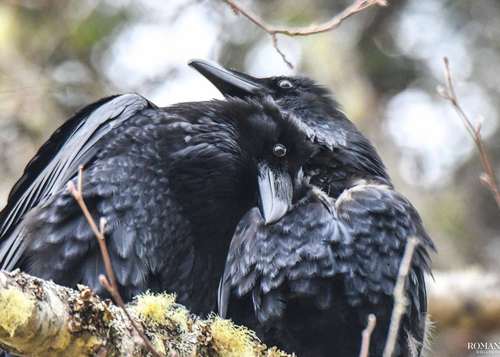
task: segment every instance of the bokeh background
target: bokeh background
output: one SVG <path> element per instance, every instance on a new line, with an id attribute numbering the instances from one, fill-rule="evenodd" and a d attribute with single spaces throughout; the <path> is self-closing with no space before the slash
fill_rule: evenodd
<path id="1" fill-rule="evenodd" d="M 296 68 L 289 70 L 272 46 L 269 36 L 242 16 L 238 16 L 221 0 L 202 1 L 182 0 L 0 0 L 0 207 L 4 206 L 9 191 L 36 150 L 64 120 L 81 107 L 102 97 L 122 92 L 138 92 L 162 107 L 179 101 L 204 100 L 221 96 L 206 80 L 185 65 L 190 58 L 213 59 L 224 65 L 258 76 L 301 73 L 314 78 L 333 90 L 348 116 L 377 146 L 398 189 L 415 204 L 439 250 L 439 255 L 433 255 L 433 267 L 438 270 L 463 270 L 476 266 L 497 276 L 500 271 L 500 212 L 489 192 L 479 181 L 482 166 L 474 145 L 451 106 L 436 93 L 436 86 L 444 82 L 443 55 L 449 56 L 457 94 L 470 117 L 484 116 L 483 135 L 496 169 L 500 164 L 500 133 L 498 122 L 500 103 L 500 0 L 390 0 L 387 8 L 373 7 L 350 18 L 332 32 L 300 38 L 278 37 L 280 48 Z M 302 26 L 326 21 L 350 4 L 351 0 L 253 0 L 241 2 L 273 24 L 288 26 Z M 438 320 L 432 356 L 472 356 L 477 352 L 467 349 L 467 342 L 500 342 L 500 332 L 493 327 L 478 330 L 461 326 L 441 326 Z"/>

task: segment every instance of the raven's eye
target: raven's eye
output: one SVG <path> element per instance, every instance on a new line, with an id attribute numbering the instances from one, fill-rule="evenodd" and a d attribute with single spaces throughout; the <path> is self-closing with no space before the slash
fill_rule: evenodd
<path id="1" fill-rule="evenodd" d="M 281 157 L 283 157 L 286 153 L 286 149 L 284 145 L 280 144 L 276 144 L 273 148 L 273 152 L 276 156 Z"/>
<path id="2" fill-rule="evenodd" d="M 284 89 L 288 89 L 293 87 L 293 86 L 292 82 L 286 79 L 284 79 L 278 82 L 279 87 L 283 88 Z"/>

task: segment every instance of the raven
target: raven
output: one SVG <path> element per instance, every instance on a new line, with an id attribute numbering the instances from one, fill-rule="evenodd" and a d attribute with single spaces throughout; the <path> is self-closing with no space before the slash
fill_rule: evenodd
<path id="1" fill-rule="evenodd" d="M 83 197 L 94 219 L 104 217 L 107 221 L 105 235 L 111 261 L 122 296 L 126 300 L 145 290 L 177 293 L 177 300 L 197 314 L 206 314 L 216 309 L 217 287 L 224 268 L 228 247 L 236 225 L 248 210 L 258 204 L 267 223 L 278 220 L 285 214 L 292 202 L 293 179 L 316 148 L 290 115 L 282 115 L 272 100 L 246 101 L 238 100 L 181 103 L 162 109 L 137 94 L 127 94 L 103 99 L 83 109 L 63 124 L 39 150 L 11 191 L 6 207 L 0 214 L 0 266 L 5 269 L 19 268 L 27 273 L 71 287 L 81 284 L 88 285 L 99 294 L 106 295 L 97 277 L 105 271 L 96 239 L 77 203 L 67 188 L 67 182 L 76 179 L 79 166 L 83 165 Z"/>
<path id="2" fill-rule="evenodd" d="M 407 240 L 414 235 L 419 241 L 407 281 L 406 294 L 410 303 L 404 317 L 395 356 L 412 356 L 421 354 L 425 343 L 427 303 L 424 273 L 430 273 L 428 251 L 436 249 L 424 229 L 419 215 L 407 199 L 395 190 L 379 155 L 371 143 L 341 111 L 328 90 L 306 77 L 281 77 L 257 78 L 208 62 L 195 60 L 189 63 L 208 79 L 228 98 L 258 99 L 271 95 L 282 112 L 291 114 L 299 120 L 301 129 L 313 138 L 317 151 L 303 166 L 304 182 L 296 193 L 292 210 L 276 223 L 266 225 L 253 209 L 240 221 L 233 238 L 220 288 L 219 309 L 223 315 L 257 330 L 264 342 L 295 352 L 300 356 L 359 356 L 362 330 L 366 327 L 368 314 L 373 313 L 378 319 L 372 338 L 370 355 L 381 356 L 385 343 L 393 305 L 392 293 Z"/>
<path id="3" fill-rule="evenodd" d="M 368 315 L 372 313 L 377 317 L 377 325 L 372 337 L 370 356 L 381 356 L 385 345 L 393 305 L 391 296 L 407 237 L 418 236 L 424 244 L 431 244 L 416 211 L 406 199 L 387 185 L 366 181 L 344 191 L 336 201 L 314 186 L 306 186 L 305 192 L 299 194 L 291 210 L 279 221 L 273 224 L 265 224 L 257 208 L 250 210 L 238 224 L 230 246 L 219 295 L 219 311 L 222 316 L 255 329 L 264 342 L 295 353 L 299 356 L 359 356 L 362 330 L 366 327 Z M 426 249 L 420 247 L 415 253 L 408 282 L 407 294 L 410 304 L 404 319 L 397 352 L 397 356 L 413 356 L 409 346 L 418 350 L 424 337 L 426 302 L 423 273 L 428 270 Z"/>
<path id="4" fill-rule="evenodd" d="M 226 98 L 251 98 L 255 100 L 268 96 L 272 97 L 281 111 L 292 114 L 299 120 L 302 130 L 314 140 L 319 151 L 313 160 L 309 160 L 306 174 L 313 177 L 311 183 L 321 188 L 332 197 L 338 197 L 346 187 L 350 187 L 355 182 L 364 178 L 370 179 L 375 178 L 381 182 L 390 183 L 390 179 L 381 158 L 371 143 L 342 112 L 338 103 L 333 100 L 331 92 L 311 79 L 303 76 L 289 77 L 284 76 L 264 78 L 256 78 L 240 72 L 222 67 L 215 63 L 198 60 L 193 60 L 188 64 L 198 71 L 214 84 Z"/>

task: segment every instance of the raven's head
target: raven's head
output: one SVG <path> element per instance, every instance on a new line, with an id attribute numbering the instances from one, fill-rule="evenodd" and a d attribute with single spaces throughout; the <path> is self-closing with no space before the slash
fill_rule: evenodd
<path id="1" fill-rule="evenodd" d="M 333 99 L 330 91 L 309 78 L 301 76 L 295 76 L 291 77 L 279 76 L 264 78 L 258 78 L 233 70 L 225 68 L 215 63 L 201 60 L 192 60 L 188 64 L 203 75 L 220 90 L 223 95 L 229 98 L 256 99 L 271 96 L 281 110 L 292 115 L 303 123 L 302 129 L 314 137 L 315 141 L 326 155 L 320 155 L 322 160 L 333 158 L 335 162 L 330 166 L 347 165 L 349 171 L 356 172 L 361 176 L 365 175 L 389 180 L 384 166 L 378 154 L 373 146 L 369 141 L 342 112 L 338 103 Z"/>
<path id="2" fill-rule="evenodd" d="M 222 94 L 227 97 L 240 98 L 253 98 L 267 96 L 271 96 L 282 110 L 287 111 L 295 111 L 303 109 L 311 110 L 313 108 L 318 109 L 325 112 L 327 116 L 335 115 L 339 111 L 337 103 L 332 99 L 331 94 L 327 89 L 309 78 L 301 76 L 288 77 L 284 76 L 276 76 L 264 78 L 257 78 L 235 70 L 225 68 L 213 62 L 198 60 L 191 60 L 188 65 L 195 69 L 217 87 Z"/>
<path id="3" fill-rule="evenodd" d="M 244 101 L 237 99 L 229 99 L 226 108 L 230 111 L 233 106 L 236 112 L 230 114 L 231 118 L 236 118 L 235 125 L 239 133 L 240 146 L 257 178 L 259 197 L 259 204 L 261 212 L 266 224 L 278 221 L 291 208 L 294 189 L 293 185 L 303 166 L 319 149 L 313 143 L 311 138 L 300 128 L 301 123 L 291 115 L 281 112 L 270 96 L 258 101 L 250 100 Z"/>

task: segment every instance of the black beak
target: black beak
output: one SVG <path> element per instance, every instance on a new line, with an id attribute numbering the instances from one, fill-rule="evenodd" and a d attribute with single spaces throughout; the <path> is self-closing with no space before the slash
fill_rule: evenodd
<path id="1" fill-rule="evenodd" d="M 260 210 L 266 224 L 274 223 L 282 218 L 288 211 L 292 204 L 293 189 L 292 180 L 288 172 L 280 170 L 275 170 L 266 163 L 259 163 L 258 168 L 259 172 L 258 181 L 260 193 Z"/>
<path id="2" fill-rule="evenodd" d="M 263 80 L 234 70 L 224 68 L 216 63 L 202 60 L 189 60 L 188 65 L 196 70 L 206 78 L 225 96 L 241 98 L 250 96 L 266 94 L 268 91 Z"/>

